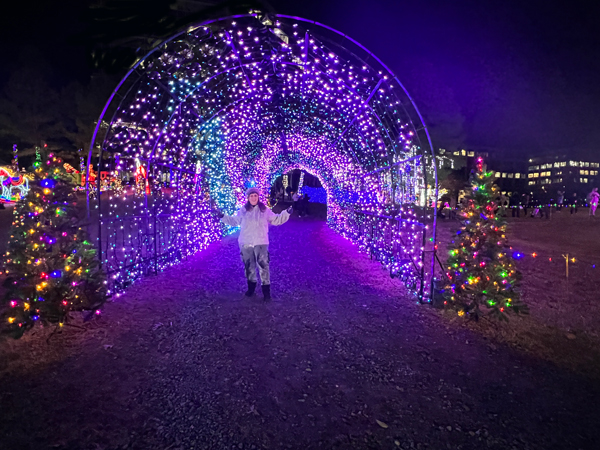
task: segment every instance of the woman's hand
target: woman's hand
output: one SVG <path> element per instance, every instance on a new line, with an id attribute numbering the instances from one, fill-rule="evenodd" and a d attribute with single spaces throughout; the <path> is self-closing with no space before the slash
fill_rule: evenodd
<path id="1" fill-rule="evenodd" d="M 220 219 L 224 217 L 224 213 L 221 212 L 218 208 L 216 204 L 212 199 L 210 203 L 212 212 Z"/>
<path id="2" fill-rule="evenodd" d="M 291 215 L 293 211 L 293 206 L 290 206 L 287 210 L 288 214 L 289 214 Z"/>

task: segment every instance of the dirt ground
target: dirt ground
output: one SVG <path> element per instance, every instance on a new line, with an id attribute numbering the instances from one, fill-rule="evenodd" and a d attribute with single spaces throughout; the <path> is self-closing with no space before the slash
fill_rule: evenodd
<path id="1" fill-rule="evenodd" d="M 600 379 L 600 215 L 596 218 L 590 217 L 587 209 L 582 209 L 576 214 L 571 215 L 567 209 L 553 213 L 550 220 L 538 218 L 508 218 L 508 237 L 513 250 L 524 255 L 518 262 L 518 268 L 523 273 L 522 288 L 523 298 L 531 310 L 531 315 L 505 324 L 469 323 L 468 327 L 500 342 L 504 342 L 561 366 Z M 438 236 L 441 242 L 450 242 L 458 223 L 443 220 L 439 223 Z M 566 276 L 566 264 L 565 257 L 569 256 L 569 277 Z M 448 312 L 445 317 L 455 320 Z"/>
<path id="2" fill-rule="evenodd" d="M 260 296 L 248 299 L 242 295 L 245 283 L 235 235 L 222 240 L 184 263 L 134 285 L 122 298 L 108 304 L 100 318 L 86 325 L 86 329 L 69 328 L 46 343 L 50 330 L 40 330 L 17 341 L 5 342 L 0 350 L 0 449 L 8 449 L 378 449 L 595 449 L 600 438 L 600 385 L 593 372 L 584 370 L 585 364 L 556 360 L 555 341 L 574 354 L 597 337 L 597 322 L 587 317 L 598 312 L 593 295 L 580 304 L 576 301 L 588 289 L 585 278 L 572 275 L 568 300 L 561 294 L 563 266 L 542 261 L 543 252 L 573 251 L 576 258 L 593 260 L 598 251 L 583 242 L 578 255 L 571 241 L 594 235 L 596 225 L 580 218 L 516 223 L 513 241 L 522 251 L 539 251 L 540 259 L 524 258 L 519 265 L 525 274 L 524 292 L 532 307 L 532 316 L 498 328 L 484 324 L 468 324 L 450 315 L 416 303 L 388 273 L 320 221 L 299 218 L 271 230 L 272 302 L 264 304 Z M 566 223 L 576 228 L 573 239 L 567 237 Z M 581 277 L 597 277 L 594 272 L 581 270 Z M 443 223 L 441 232 L 450 234 L 448 223 Z M 559 302 L 560 312 L 546 306 Z"/>

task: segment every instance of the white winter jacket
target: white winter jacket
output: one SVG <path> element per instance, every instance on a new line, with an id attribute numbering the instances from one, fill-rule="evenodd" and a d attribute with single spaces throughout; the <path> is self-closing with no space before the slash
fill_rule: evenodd
<path id="1" fill-rule="evenodd" d="M 250 211 L 246 211 L 245 207 L 240 208 L 234 215 L 224 215 L 221 219 L 222 222 L 231 226 L 240 226 L 241 228 L 238 240 L 240 247 L 247 245 L 269 245 L 268 234 L 268 230 L 269 224 L 276 226 L 281 225 L 289 220 L 290 214 L 285 210 L 279 214 L 275 214 L 267 207 L 263 213 L 258 206 L 254 206 Z"/>

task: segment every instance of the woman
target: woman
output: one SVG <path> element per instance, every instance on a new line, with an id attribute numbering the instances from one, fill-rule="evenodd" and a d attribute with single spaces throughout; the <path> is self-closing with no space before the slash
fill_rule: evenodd
<path id="1" fill-rule="evenodd" d="M 247 203 L 233 215 L 219 214 L 222 222 L 228 225 L 241 227 L 238 240 L 248 285 L 245 295 L 250 297 L 254 294 L 257 284 L 256 266 L 258 265 L 262 286 L 262 290 L 265 302 L 271 299 L 270 290 L 269 254 L 268 249 L 268 225 L 281 225 L 288 220 L 293 210 L 292 206 L 278 215 L 274 213 L 259 199 L 259 190 L 253 187 L 246 191 Z"/>
<path id="2" fill-rule="evenodd" d="M 598 192 L 598 188 L 593 188 L 592 192 L 589 195 L 590 208 L 589 213 L 590 216 L 595 216 L 596 209 L 597 209 L 600 197 L 600 193 Z"/>

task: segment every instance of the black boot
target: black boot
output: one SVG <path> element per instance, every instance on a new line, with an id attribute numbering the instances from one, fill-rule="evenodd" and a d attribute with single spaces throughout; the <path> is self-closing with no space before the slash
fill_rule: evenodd
<path id="1" fill-rule="evenodd" d="M 257 282 L 253 282 L 248 280 L 248 289 L 245 293 L 245 297 L 246 296 L 250 297 L 254 295 L 257 284 Z"/>
<path id="2" fill-rule="evenodd" d="M 265 301 L 269 301 L 271 300 L 270 285 L 262 285 L 262 289 L 264 300 Z"/>

